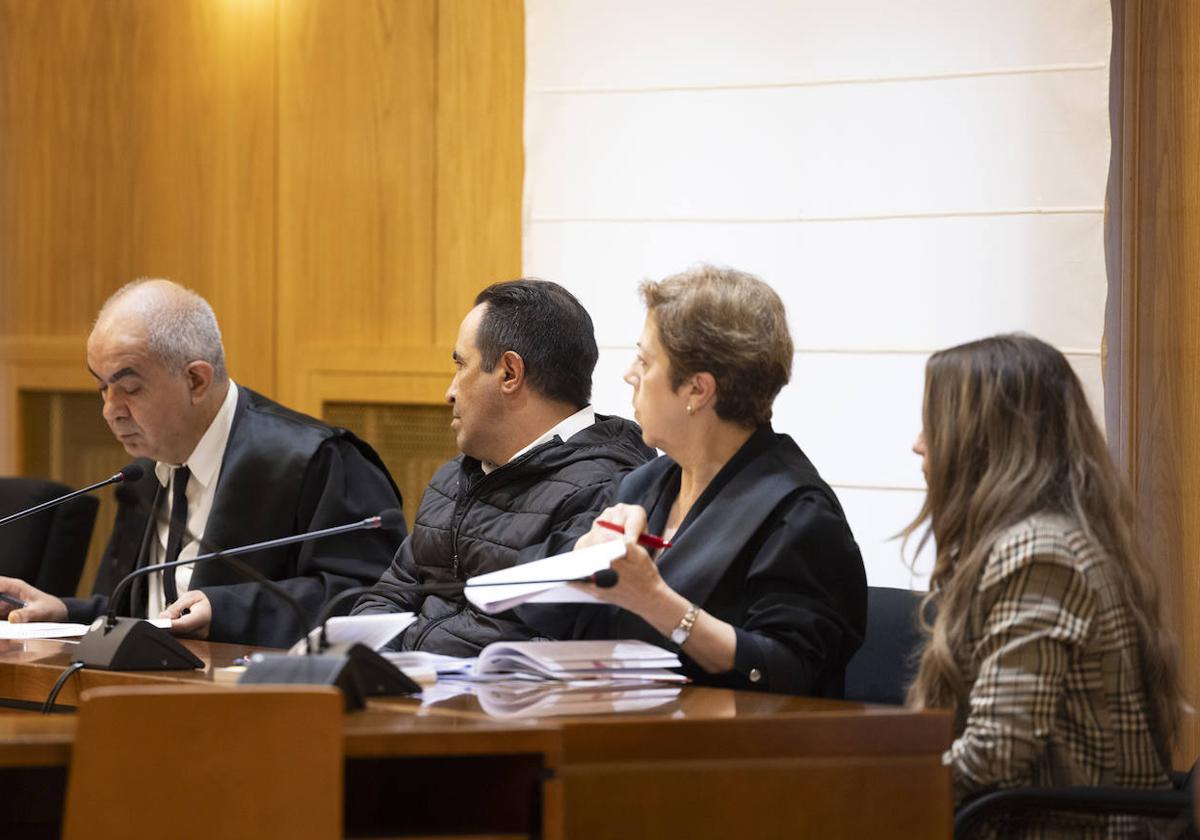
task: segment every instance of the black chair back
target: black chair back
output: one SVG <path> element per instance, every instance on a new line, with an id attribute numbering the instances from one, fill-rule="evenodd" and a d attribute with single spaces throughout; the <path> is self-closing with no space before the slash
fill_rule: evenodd
<path id="1" fill-rule="evenodd" d="M 99 504 L 94 496 L 81 496 L 49 510 L 12 522 L 0 529 L 0 575 L 20 578 L 41 590 L 60 597 L 74 596 L 85 562 Z M 72 489 L 52 481 L 24 478 L 0 478 L 0 516 L 4 516 L 66 494 Z"/>
<path id="2" fill-rule="evenodd" d="M 917 622 L 919 605 L 924 593 L 903 589 L 869 587 L 866 635 L 862 646 L 849 663 L 846 670 L 845 697 L 849 700 L 898 705 L 903 705 L 906 688 L 914 675 L 918 653 L 923 640 Z"/>

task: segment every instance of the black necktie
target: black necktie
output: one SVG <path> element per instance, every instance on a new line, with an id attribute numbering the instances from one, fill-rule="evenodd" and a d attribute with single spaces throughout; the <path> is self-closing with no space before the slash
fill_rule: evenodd
<path id="1" fill-rule="evenodd" d="M 186 490 L 191 471 L 185 466 L 174 469 L 172 480 L 172 502 L 165 562 L 172 562 L 179 559 L 187 522 L 187 507 Z M 168 568 L 163 571 L 163 591 L 166 604 L 169 605 L 179 598 L 175 578 L 176 568 Z"/>

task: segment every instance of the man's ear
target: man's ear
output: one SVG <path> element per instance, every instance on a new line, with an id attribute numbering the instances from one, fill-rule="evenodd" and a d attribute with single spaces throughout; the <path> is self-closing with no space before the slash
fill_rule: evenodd
<path id="1" fill-rule="evenodd" d="M 509 350 L 504 352 L 499 359 L 497 365 L 500 375 L 501 392 L 505 394 L 515 394 L 523 387 L 525 380 L 524 360 L 517 352 Z"/>
<path id="2" fill-rule="evenodd" d="M 215 371 L 212 365 L 206 361 L 196 360 L 188 364 L 184 372 L 193 405 L 199 403 L 208 395 L 214 381 Z"/>

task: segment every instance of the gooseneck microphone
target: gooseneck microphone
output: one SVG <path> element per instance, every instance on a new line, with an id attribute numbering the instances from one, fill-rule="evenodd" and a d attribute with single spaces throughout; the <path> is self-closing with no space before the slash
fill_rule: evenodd
<path id="1" fill-rule="evenodd" d="M 191 558 L 148 565 L 134 570 L 119 581 L 111 593 L 106 621 L 110 628 L 117 619 L 115 613 L 116 605 L 134 580 L 139 577 L 168 569 L 209 560 L 225 560 L 240 555 L 360 530 L 398 527 L 403 520 L 402 512 L 393 508 L 371 517 L 352 523 L 260 542 L 234 548 L 214 551 Z M 300 623 L 303 628 L 307 622 L 301 617 Z"/>
<path id="2" fill-rule="evenodd" d="M 0 519 L 0 526 L 30 516 L 57 506 L 77 497 L 113 484 L 137 481 L 143 477 L 144 471 L 142 467 L 135 463 L 131 463 L 113 475 L 99 482 L 4 517 Z"/>
<path id="3" fill-rule="evenodd" d="M 235 556 L 359 530 L 396 527 L 402 516 L 399 510 L 390 509 L 379 514 L 353 523 L 212 552 L 188 559 L 149 565 L 135 570 L 120 580 L 111 593 L 108 613 L 96 620 L 81 639 L 74 658 L 90 667 L 111 670 L 167 670 L 201 668 L 205 665 L 168 632 L 140 619 L 118 618 L 115 614 L 116 606 L 132 581 L 141 576 L 176 567 L 211 560 L 221 561 L 233 566 L 259 582 L 264 583 L 295 610 L 301 628 L 308 626 L 303 610 L 293 597 L 275 582 L 267 579 L 254 569 L 239 561 L 231 560 Z"/>

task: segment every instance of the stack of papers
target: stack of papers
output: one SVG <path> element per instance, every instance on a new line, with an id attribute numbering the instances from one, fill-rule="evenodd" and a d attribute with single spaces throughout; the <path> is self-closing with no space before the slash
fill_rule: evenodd
<path id="1" fill-rule="evenodd" d="M 641 641 L 601 641 L 555 641 L 501 642 L 490 644 L 464 676 L 479 682 L 517 679 L 568 682 L 595 680 L 626 683 L 641 682 L 685 683 L 686 677 L 669 669 L 681 667 L 681 662 L 674 653 Z"/>
<path id="2" fill-rule="evenodd" d="M 641 641 L 620 640 L 616 641 L 553 641 L 499 642 L 488 645 L 478 658 L 459 658 L 423 652 L 384 652 L 387 659 L 407 672 L 411 668 L 431 669 L 443 680 L 491 683 L 507 681 L 548 682 L 559 686 L 566 684 L 582 688 L 620 688 L 645 687 L 647 683 L 686 683 L 688 678 L 671 670 L 681 666 L 678 656 L 671 652 Z"/>
<path id="3" fill-rule="evenodd" d="M 587 681 L 582 685 L 575 683 L 498 683 L 477 685 L 474 692 L 483 711 L 492 717 L 503 718 L 520 718 L 608 714 L 641 711 L 665 705 L 676 699 L 682 689 L 677 685 L 636 683 L 632 685 L 620 684 L 601 686 L 590 685 L 593 681 Z"/>

